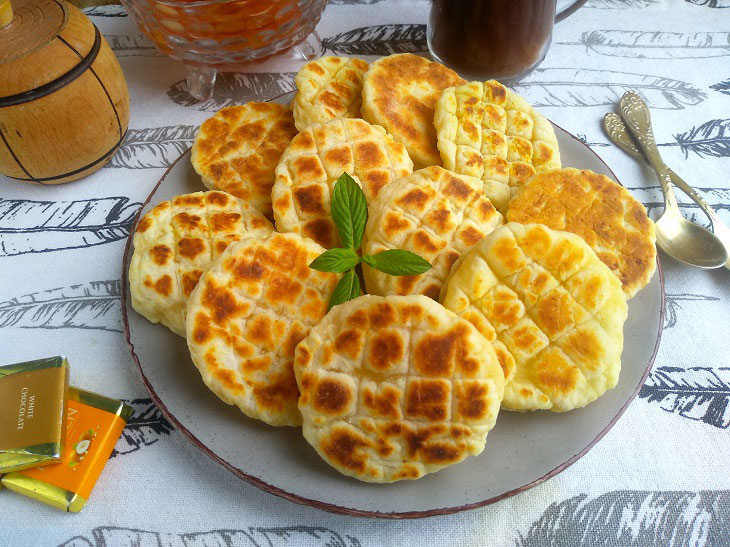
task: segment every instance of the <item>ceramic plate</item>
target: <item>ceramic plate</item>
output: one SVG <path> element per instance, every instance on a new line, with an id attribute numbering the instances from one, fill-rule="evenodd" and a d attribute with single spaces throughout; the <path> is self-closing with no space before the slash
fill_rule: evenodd
<path id="1" fill-rule="evenodd" d="M 246 417 L 236 408 L 225 404 L 206 388 L 190 358 L 185 340 L 159 325 L 151 324 L 131 308 L 127 276 L 132 240 L 131 234 L 124 255 L 123 278 L 123 318 L 126 338 L 133 358 L 152 397 L 165 415 L 196 447 L 237 476 L 264 490 L 297 502 L 340 513 L 391 518 L 411 518 L 456 512 L 489 504 L 527 489 L 562 471 L 588 451 L 613 426 L 641 387 L 654 360 L 660 337 L 664 310 L 663 279 L 659 265 L 651 282 L 630 301 L 628 318 L 624 330 L 623 366 L 617 386 L 588 407 L 561 414 L 538 412 L 523 414 L 502 411 L 482 454 L 415 481 L 402 481 L 392 484 L 369 484 L 341 475 L 322 461 L 296 428 L 275 428 Z M 144 213 L 153 205 L 177 195 L 205 189 L 190 163 L 190 151 L 186 151 L 167 171 L 145 202 Z M 616 178 L 605 163 L 576 137 L 556 126 L 563 165 L 589 169 Z"/>

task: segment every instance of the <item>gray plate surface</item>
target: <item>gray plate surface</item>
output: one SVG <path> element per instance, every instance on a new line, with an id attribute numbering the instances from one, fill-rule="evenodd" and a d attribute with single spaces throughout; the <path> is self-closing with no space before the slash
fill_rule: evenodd
<path id="1" fill-rule="evenodd" d="M 295 428 L 275 428 L 248 418 L 221 401 L 206 388 L 190 358 L 185 341 L 164 327 L 150 323 L 132 309 L 128 292 L 127 274 L 131 242 L 125 252 L 123 285 L 125 293 L 123 313 L 128 344 L 147 388 L 165 415 L 195 446 L 236 475 L 267 491 L 298 502 L 341 513 L 394 518 L 410 518 L 455 512 L 488 504 L 531 487 L 563 470 L 584 454 L 612 427 L 639 390 L 653 362 L 661 333 L 664 305 L 663 279 L 659 268 L 650 283 L 630 301 L 628 318 L 624 330 L 625 341 L 620 379 L 616 387 L 587 407 L 562 414 L 535 412 L 525 414 L 502 412 L 482 454 L 416 481 L 401 481 L 390 485 L 368 484 L 342 475 L 323 462 Z M 188 150 L 166 173 L 150 195 L 143 211 L 176 195 L 205 190 L 193 168 Z M 590 169 L 616 179 L 606 164 L 576 137 L 556 126 L 563 165 Z"/>

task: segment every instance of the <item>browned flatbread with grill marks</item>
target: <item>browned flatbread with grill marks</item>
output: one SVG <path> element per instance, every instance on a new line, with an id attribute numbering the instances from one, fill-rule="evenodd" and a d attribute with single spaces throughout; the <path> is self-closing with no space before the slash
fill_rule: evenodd
<path id="1" fill-rule="evenodd" d="M 415 479 L 483 452 L 487 434 L 495 424 L 504 386 L 504 376 L 492 347 L 469 322 L 459 318 L 432 300 L 421 295 L 379 297 L 367 295 L 334 307 L 297 347 L 294 367 L 301 394 L 299 406 L 303 416 L 303 435 L 326 462 L 341 472 L 367 482 L 391 482 L 404 479 Z"/>
<path id="2" fill-rule="evenodd" d="M 391 276 L 362 264 L 367 293 L 386 296 L 392 294 L 422 294 L 437 300 L 442 286 L 453 264 L 460 256 L 503 222 L 503 218 L 484 194 L 481 181 L 475 178 L 456 174 L 436 165 L 416 171 L 411 175 L 398 180 L 384 188 L 370 205 L 363 252 L 369 255 L 391 249 L 402 249 L 415 253 L 431 263 L 432 269 L 421 275 Z"/>
<path id="3" fill-rule="evenodd" d="M 202 124 L 196 135 L 191 154 L 191 162 L 206 187 L 212 190 L 221 190 L 248 201 L 267 216 L 271 217 L 271 190 L 274 183 L 275 168 L 285 148 L 297 133 L 292 113 L 287 106 L 271 102 L 250 102 L 243 105 L 224 108 Z"/>
<path id="4" fill-rule="evenodd" d="M 221 255 L 228 245 L 246 237 L 267 238 L 273 230 L 271 223 L 255 208 L 242 200 L 223 192 L 209 191 L 178 196 L 157 205 L 143 216 L 137 226 L 133 240 L 134 251 L 130 263 L 129 277 L 132 305 L 136 311 L 154 323 L 161 323 L 180 336 L 185 336 L 185 323 L 186 303 L 200 277 L 210 266 L 214 259 Z"/>
<path id="5" fill-rule="evenodd" d="M 291 104 L 297 130 L 302 131 L 314 123 L 321 124 L 341 117 L 359 118 L 362 99 L 363 74 L 368 70 L 368 63 L 360 59 L 347 57 L 325 56 L 305 64 L 296 75 L 295 80 L 297 92 Z"/>
<path id="6" fill-rule="evenodd" d="M 598 256 L 621 280 L 627 299 L 632 297 L 649 282 L 656 268 L 655 225 L 649 218 L 643 205 L 623 187 L 606 176 L 591 171 L 568 168 L 540 173 L 532 178 L 521 188 L 510 202 L 506 218 L 510 221 L 525 223 L 537 222 L 557 230 L 562 230 L 578 234 L 591 246 Z"/>
<path id="7" fill-rule="evenodd" d="M 405 145 L 416 169 L 441 164 L 434 124 L 434 112 L 435 106 L 444 89 L 466 83 L 457 73 L 441 64 L 412 54 L 397 54 L 381 58 L 371 64 L 364 77 L 362 112 L 363 118 L 372 123 L 382 125 L 395 140 Z"/>
<path id="8" fill-rule="evenodd" d="M 225 402 L 238 406 L 244 414 L 276 426 L 301 424 L 301 416 L 297 407 L 298 391 L 292 366 L 295 347 L 324 316 L 332 293 L 341 275 L 313 270 L 308 265 L 325 250 L 313 241 L 294 234 L 280 234 L 275 232 L 265 239 L 245 239 L 230 246 L 202 277 L 190 298 L 187 309 L 186 332 L 192 358 L 207 386 Z"/>
<path id="9" fill-rule="evenodd" d="M 442 289 L 441 300 L 444 306 L 471 322 L 496 348 L 507 379 L 502 408 L 519 411 L 542 409 L 562 412 L 581 407 L 593 401 L 615 386 L 619 376 L 623 343 L 623 326 L 629 310 L 619 280 L 578 235 L 552 229 L 540 224 L 520 224 L 511 222 L 496 229 L 459 259 Z"/>
<path id="10" fill-rule="evenodd" d="M 331 216 L 331 197 L 336 181 L 346 171 L 362 188 L 368 203 L 372 201 L 380 190 L 394 180 L 410 174 L 414 166 L 403 145 L 394 141 L 381 126 L 372 125 L 361 119 L 342 118 L 332 120 L 325 124 L 312 125 L 297 135 L 286 149 L 276 169 L 276 180 L 272 193 L 274 216 L 278 231 L 297 233 L 312 239 L 326 248 L 331 248 L 339 245 L 339 237 Z"/>
<path id="11" fill-rule="evenodd" d="M 465 85 L 446 89 L 436 104 L 434 122 L 438 137 L 438 148 L 446 168 L 458 173 L 477 177 L 483 181 L 485 192 L 500 212 L 504 212 L 509 199 L 522 184 L 537 172 L 559 168 L 561 164 L 557 140 L 551 123 L 522 98 L 495 80 L 483 82 L 471 82 Z"/>

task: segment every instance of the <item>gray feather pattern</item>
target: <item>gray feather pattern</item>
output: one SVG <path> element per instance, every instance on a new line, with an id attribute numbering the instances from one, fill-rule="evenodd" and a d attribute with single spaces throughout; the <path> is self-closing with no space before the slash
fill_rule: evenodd
<path id="1" fill-rule="evenodd" d="M 585 6 L 588 7 L 602 9 L 617 9 L 640 8 L 645 8 L 658 2 L 658 0 L 589 0 Z"/>
<path id="2" fill-rule="evenodd" d="M 124 7 L 120 5 L 106 5 L 102 6 L 97 6 L 86 8 L 83 10 L 86 15 L 91 17 L 95 16 L 102 17 L 127 17 L 128 15 Z"/>
<path id="3" fill-rule="evenodd" d="M 687 2 L 711 8 L 730 8 L 730 0 L 684 0 Z"/>
<path id="4" fill-rule="evenodd" d="M 701 157 L 705 156 L 716 157 L 730 157 L 730 119 L 717 119 L 706 122 L 683 133 L 674 136 L 680 148 L 685 154 L 686 158 L 691 151 Z"/>
<path id="5" fill-rule="evenodd" d="M 144 34 L 131 34 L 113 35 L 105 34 L 105 37 L 117 57 L 150 56 L 160 57 L 164 56 Z"/>
<path id="6" fill-rule="evenodd" d="M 605 546 L 640 547 L 661 546 L 665 547 L 706 546 L 721 546 L 730 534 L 730 491 L 725 490 L 693 492 L 683 491 L 647 491 L 617 490 L 592 498 L 584 493 L 550 505 L 524 536 L 520 535 L 516 547 L 550 547 L 555 546 L 586 547 Z"/>
<path id="7" fill-rule="evenodd" d="M 180 126 L 167 126 L 155 128 L 137 129 L 129 129 L 124 141 L 116 153 L 105 167 L 112 168 L 143 169 L 148 168 L 167 168 L 185 151 L 190 147 L 194 139 L 196 131 L 196 126 L 182 125 Z"/>
<path id="8" fill-rule="evenodd" d="M 194 108 L 201 111 L 214 112 L 225 107 L 245 103 L 251 101 L 265 101 L 291 91 L 295 90 L 294 79 L 295 73 L 220 73 L 217 78 L 212 99 L 200 102 L 193 98 L 188 92 L 185 80 L 178 81 L 171 86 L 167 92 L 168 97 L 174 102 L 182 106 Z"/>
<path id="9" fill-rule="evenodd" d="M 0 328 L 14 327 L 19 328 L 55 329 L 68 328 L 91 329 L 121 332 L 121 310 L 120 293 L 121 283 L 118 279 L 106 281 L 95 281 L 23 295 L 0 303 Z"/>
<path id="10" fill-rule="evenodd" d="M 127 454 L 138 451 L 143 446 L 149 446 L 156 443 L 163 435 L 168 436 L 174 429 L 150 398 L 142 399 L 127 400 L 123 401 L 132 407 L 134 411 L 128 421 L 110 457 L 115 457 L 121 454 Z"/>
<path id="11" fill-rule="evenodd" d="M 122 240 L 128 236 L 135 216 L 142 204 L 130 201 L 126 196 L 72 201 L 53 201 L 9 200 L 0 198 L 0 257 L 86 247 Z"/>
<path id="12" fill-rule="evenodd" d="M 554 106 L 584 106 L 615 105 L 626 90 L 634 90 L 641 94 L 650 107 L 660 109 L 680 109 L 703 102 L 707 96 L 704 92 L 686 82 L 662 77 L 614 71 L 573 68 L 548 68 L 536 70 L 514 87 L 517 92 L 524 95 L 530 103 L 537 107 Z"/>
<path id="13" fill-rule="evenodd" d="M 660 367 L 651 373 L 638 395 L 649 402 L 657 402 L 663 410 L 694 420 L 700 421 L 719 428 L 726 429 L 730 426 L 730 367 L 713 368 L 707 367 L 692 367 L 688 368 L 672 367 Z"/>
<path id="14" fill-rule="evenodd" d="M 336 55 L 363 55 L 384 56 L 396 53 L 413 53 L 427 51 L 426 36 L 426 24 L 387 24 L 365 27 L 361 27 L 323 39 L 323 51 Z"/>
<path id="15" fill-rule="evenodd" d="M 583 45 L 595 52 L 603 55 L 630 58 L 672 59 L 687 58 L 704 58 L 724 56 L 730 55 L 730 32 L 709 32 L 689 33 L 654 31 L 595 30 L 583 33 L 581 41 L 576 44 Z"/>
<path id="16" fill-rule="evenodd" d="M 701 301 L 719 301 L 721 298 L 707 295 L 686 293 L 674 294 L 665 294 L 666 310 L 665 322 L 663 328 L 668 329 L 672 328 L 676 325 L 678 316 L 677 312 L 683 308 L 681 302 Z"/>
<path id="17" fill-rule="evenodd" d="M 710 88 L 721 93 L 730 95 L 730 78 L 721 82 L 711 85 Z"/>
<path id="18" fill-rule="evenodd" d="M 341 534 L 329 528 L 314 526 L 250 527 L 243 529 L 218 529 L 207 531 L 184 533 L 166 533 L 111 526 L 103 526 L 92 529 L 92 540 L 77 535 L 63 543 L 58 547 L 112 547 L 120 545 L 187 547 L 292 547 L 303 545 L 310 547 L 361 547 L 361 543 L 357 538 Z"/>

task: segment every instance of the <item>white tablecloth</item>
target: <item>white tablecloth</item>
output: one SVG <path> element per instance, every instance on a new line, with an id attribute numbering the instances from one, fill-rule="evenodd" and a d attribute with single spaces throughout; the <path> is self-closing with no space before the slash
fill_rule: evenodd
<path id="1" fill-rule="evenodd" d="M 131 117 L 127 140 L 109 165 L 86 179 L 66 185 L 39 187 L 0 177 L 0 360 L 3 364 L 60 354 L 70 358 L 73 384 L 130 401 L 136 411 L 84 510 L 69 515 L 5 490 L 0 493 L 0 545 L 146 546 L 181 545 L 291 546 L 470 545 L 730 545 L 730 365 L 728 361 L 730 272 L 724 269 L 707 272 L 682 266 L 660 253 L 666 281 L 667 311 L 660 351 L 645 386 L 615 427 L 585 456 L 558 476 L 524 493 L 480 509 L 422 520 L 390 521 L 342 516 L 295 504 L 262 491 L 236 478 L 194 448 L 160 416 L 142 385 L 121 334 L 120 301 L 121 257 L 134 214 L 168 165 L 190 144 L 195 128 L 215 110 L 231 103 L 267 98 L 292 89 L 294 67 L 278 61 L 257 67 L 259 74 L 221 75 L 213 100 L 198 104 L 185 93 L 184 66 L 159 55 L 120 6 L 86 10 L 118 55 L 131 92 Z M 547 59 L 515 89 L 556 123 L 585 140 L 656 216 L 662 201 L 655 176 L 608 142 L 599 123 L 626 89 L 639 89 L 652 108 L 656 136 L 667 163 L 704 194 L 730 224 L 730 2 L 726 0 L 593 0 L 556 28 Z M 428 2 L 371 0 L 361 5 L 342 0 L 329 4 L 318 27 L 328 53 L 360 54 L 423 50 Z M 707 221 L 690 199 L 680 197 L 685 214 L 701 222 Z M 382 32 L 343 36 L 349 30 L 392 24 Z"/>

